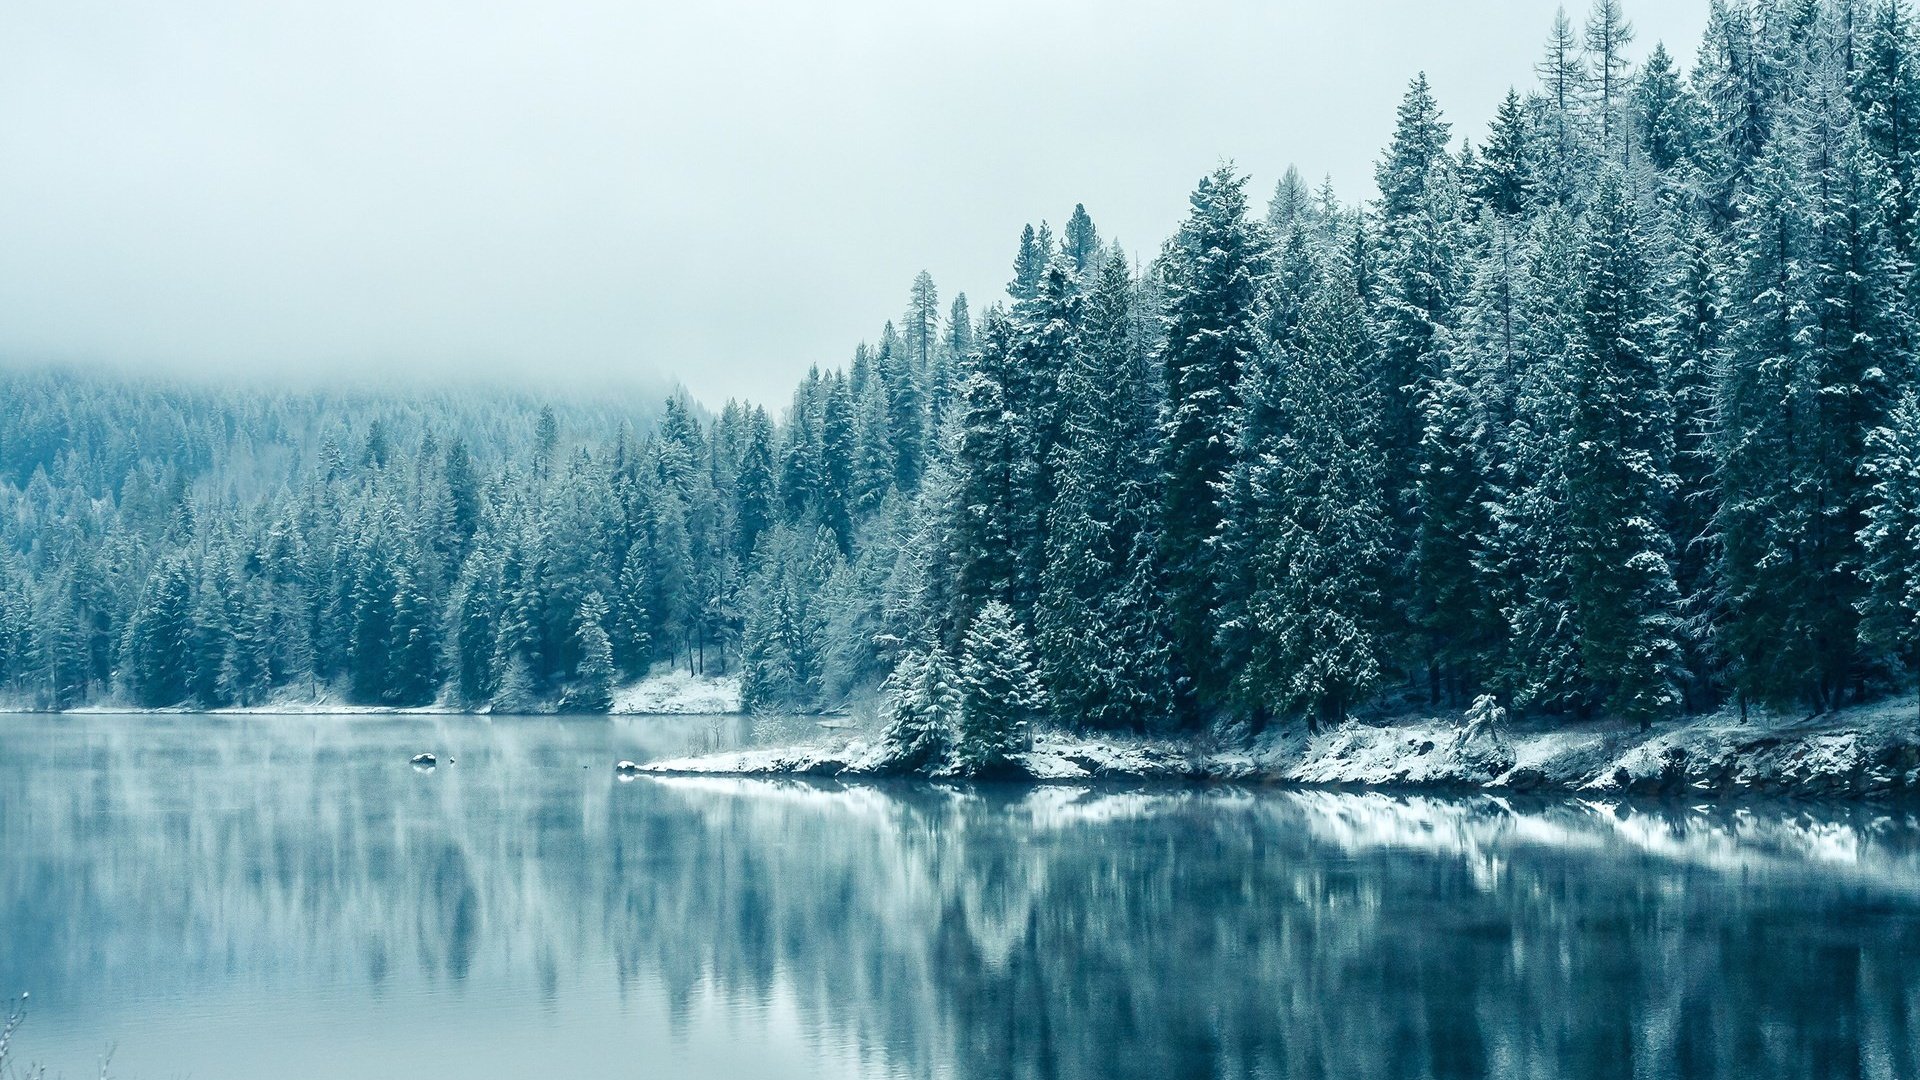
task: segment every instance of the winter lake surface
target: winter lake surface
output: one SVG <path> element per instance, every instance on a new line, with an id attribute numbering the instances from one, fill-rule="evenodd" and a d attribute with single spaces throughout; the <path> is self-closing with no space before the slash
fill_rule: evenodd
<path id="1" fill-rule="evenodd" d="M 0 991 L 32 993 L 15 1052 L 69 1078 L 95 1075 L 102 1047 L 114 1043 L 113 1075 L 126 1078 L 747 1077 L 1768 1077 L 1920 1077 L 1920 821 L 1908 809 L 1772 803 L 1729 807 L 1190 788 L 984 788 L 614 777 L 612 763 L 729 745 L 752 735 L 736 718 L 210 717 L 0 716 Z M 407 765 L 423 748 L 442 755 L 431 773 Z"/>

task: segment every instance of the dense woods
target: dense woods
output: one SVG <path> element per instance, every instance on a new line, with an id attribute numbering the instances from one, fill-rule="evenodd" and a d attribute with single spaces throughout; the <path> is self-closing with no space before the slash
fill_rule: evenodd
<path id="1" fill-rule="evenodd" d="M 1659 43 L 1633 61 L 1634 32 L 1616 0 L 1599 0 L 1582 24 L 1554 22 L 1531 86 L 1509 92 L 1486 132 L 1454 133 L 1424 76 L 1410 82 L 1367 203 L 1349 206 L 1290 169 L 1261 208 L 1232 164 L 1201 179 L 1179 232 L 1154 251 L 1128 252 L 1102 237 L 1084 207 L 1020 233 L 1006 298 L 976 313 L 920 274 L 901 315 L 839 369 L 810 371 L 781 415 L 733 402 L 712 415 L 679 396 L 651 408 L 549 404 L 507 395 L 349 397 L 206 390 L 53 371 L 0 374 L 0 686 L 21 703 L 244 704 L 329 690 L 357 702 L 605 710 L 614 686 L 665 662 L 706 674 L 738 673 L 755 708 L 818 709 L 883 684 L 895 753 L 917 763 L 951 748 L 968 770 L 990 770 L 1035 718 L 1136 732 L 1201 726 L 1222 717 L 1334 723 L 1369 703 L 1459 706 L 1485 692 L 1523 713 L 1638 720 L 1751 702 L 1821 711 L 1897 689 L 1920 662 L 1920 407 L 1914 371 L 1915 249 L 1920 242 L 1920 39 L 1899 0 L 1717 0 L 1690 69 Z"/>

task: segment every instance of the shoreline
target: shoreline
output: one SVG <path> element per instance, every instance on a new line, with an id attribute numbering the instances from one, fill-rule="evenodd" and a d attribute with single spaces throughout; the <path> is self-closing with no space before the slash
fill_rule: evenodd
<path id="1" fill-rule="evenodd" d="M 614 689 L 612 706 L 604 712 L 577 712 L 546 708 L 530 710 L 501 710 L 489 705 L 479 708 L 466 708 L 442 702 L 419 706 L 370 705 L 346 703 L 323 694 L 320 698 L 288 694 L 254 705 L 209 708 L 181 705 L 147 708 L 110 702 L 91 703 L 67 709 L 34 708 L 0 701 L 0 715 L 191 715 L 236 716 L 647 716 L 729 715 L 742 713 L 739 676 L 693 676 L 677 671 L 660 673 Z"/>
<path id="2" fill-rule="evenodd" d="M 1535 727 L 1464 737 L 1461 723 L 1453 718 L 1423 718 L 1376 725 L 1355 721 L 1310 737 L 1302 728 L 1268 732 L 1238 747 L 1209 746 L 1198 740 L 1146 737 L 1097 737 L 1052 730 L 1037 733 L 1031 750 L 1015 756 L 1011 767 L 989 779 L 1036 783 L 1130 780 L 1353 789 L 1662 796 L 1725 799 L 1751 795 L 1859 800 L 1920 794 L 1920 730 L 1911 701 L 1902 699 L 1799 720 L 1718 713 L 1658 724 L 1647 734 L 1604 723 Z M 640 763 L 638 775 L 826 778 L 858 781 L 902 775 L 880 768 L 876 748 L 857 738 L 837 742 L 745 749 Z M 905 775 L 957 780 L 966 778 L 937 772 Z"/>

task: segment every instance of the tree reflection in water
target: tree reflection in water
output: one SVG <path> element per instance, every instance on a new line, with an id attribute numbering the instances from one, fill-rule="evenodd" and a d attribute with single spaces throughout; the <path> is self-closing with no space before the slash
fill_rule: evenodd
<path id="1" fill-rule="evenodd" d="M 220 1043 L 222 1002 L 251 999 L 376 1001 L 401 1027 L 346 1034 L 397 1074 L 430 1075 L 436 1057 L 395 1036 L 409 1017 L 484 1016 L 468 1039 L 602 1046 L 615 1061 L 654 1020 L 688 1076 L 732 1041 L 771 1055 L 755 1034 L 785 1024 L 801 1034 L 797 1051 L 767 1073 L 982 1077 L 1891 1077 L 1920 1075 L 1920 824 L 1907 809 L 1773 804 L 1709 807 L 1213 789 L 984 788 L 684 779 L 615 780 L 608 766 L 712 737 L 709 721 L 108 718 L 4 721 L 0 739 L 0 988 L 31 988 L 51 1038 L 120 1039 L 123 1071 L 139 1050 L 121 1031 L 158 1006 L 201 1001 L 172 1019 L 198 1060 L 146 1063 L 146 1074 L 218 1076 L 239 1068 Z M 290 1006 L 259 1036 L 288 1039 L 324 1019 Z M 407 767 L 409 753 L 430 746 L 458 761 L 423 775 Z M 281 1074 L 333 1075 L 320 1060 L 291 1063 Z"/>

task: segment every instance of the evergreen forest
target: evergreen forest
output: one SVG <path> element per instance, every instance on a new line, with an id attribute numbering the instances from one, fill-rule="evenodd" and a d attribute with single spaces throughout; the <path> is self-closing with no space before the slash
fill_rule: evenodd
<path id="1" fill-rule="evenodd" d="M 738 675 L 749 707 L 778 712 L 835 708 L 885 687 L 891 751 L 910 768 L 955 745 L 965 770 L 991 769 L 1039 722 L 1134 733 L 1197 730 L 1225 719 L 1323 726 L 1365 709 L 1458 708 L 1485 694 L 1519 715 L 1638 722 L 1748 704 L 1818 712 L 1911 689 L 1920 663 L 1920 38 L 1906 0 L 1716 0 L 1697 49 L 1642 48 L 1618 0 L 1548 26 L 1533 84 L 1508 91 L 1486 131 L 1455 131 L 1424 75 L 1411 78 L 1376 167 L 1376 197 L 1352 204 L 1291 168 L 1268 191 L 1228 162 L 1199 179 L 1177 233 L 1156 247 L 1121 248 L 1083 207 L 1019 232 L 1005 294 L 978 305 L 919 274 L 900 313 L 837 368 L 810 370 L 786 403 L 703 406 L 676 392 L 596 399 L 503 390 L 270 390 L 10 363 L 0 370 L 0 699 L 23 707 L 252 705 L 297 699 L 521 711 L 606 711 L 617 688 L 667 664 L 696 675 Z"/>

